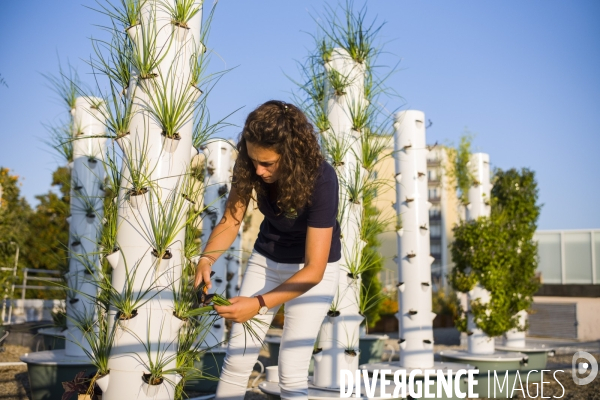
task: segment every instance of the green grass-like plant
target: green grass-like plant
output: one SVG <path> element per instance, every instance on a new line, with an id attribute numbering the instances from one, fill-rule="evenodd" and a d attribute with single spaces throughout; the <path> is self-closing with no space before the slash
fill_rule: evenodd
<path id="1" fill-rule="evenodd" d="M 101 122 L 103 122 L 112 138 L 116 139 L 124 137 L 130 133 L 130 127 L 132 119 L 135 114 L 134 109 L 134 95 L 130 96 L 121 95 L 118 89 L 111 79 L 110 84 L 110 92 L 107 94 L 102 94 L 105 106 L 98 109 L 101 117 Z"/>
<path id="2" fill-rule="evenodd" d="M 128 35 L 115 29 L 111 29 L 112 39 L 110 43 L 105 41 L 96 39 L 92 40 L 92 46 L 96 55 L 96 59 L 88 62 L 94 71 L 109 78 L 111 86 L 117 84 L 122 88 L 122 95 L 129 86 L 132 76 L 132 68 L 131 61 L 133 46 Z"/>
<path id="3" fill-rule="evenodd" d="M 152 80 L 143 85 L 145 91 L 148 95 L 149 100 L 145 107 L 150 114 L 154 117 L 161 127 L 165 137 L 173 139 L 180 139 L 179 131 L 193 116 L 196 105 L 195 101 L 197 94 L 194 88 L 186 84 L 178 83 L 174 73 L 170 71 L 165 75 L 159 73 L 159 79 Z"/>
<path id="4" fill-rule="evenodd" d="M 43 124 L 50 136 L 46 143 L 57 151 L 62 158 L 67 162 L 73 162 L 73 141 L 72 137 L 73 133 L 73 124 L 71 120 L 70 122 L 60 122 L 56 125 Z"/>
<path id="5" fill-rule="evenodd" d="M 372 183 L 366 181 L 366 175 L 363 171 L 361 165 L 356 165 L 353 171 L 351 171 L 351 177 L 348 179 L 342 180 L 341 185 L 345 190 L 347 195 L 350 202 L 356 204 L 361 204 L 363 195 L 367 189 Z"/>
<path id="6" fill-rule="evenodd" d="M 75 109 L 75 102 L 82 85 L 76 69 L 69 63 L 67 69 L 64 70 L 59 60 L 59 72 L 58 76 L 50 74 L 41 74 L 48 82 L 51 89 L 58 95 L 60 100 L 68 109 L 70 111 Z"/>
<path id="7" fill-rule="evenodd" d="M 118 220 L 118 205 L 111 201 L 105 203 L 103 223 L 99 228 L 99 246 L 103 249 L 102 254 L 107 255 L 111 254 L 116 250 L 118 250 L 117 237 L 118 227 L 119 229 Z"/>
<path id="8" fill-rule="evenodd" d="M 151 340 L 150 320 L 152 316 L 150 315 L 147 324 L 147 337 L 143 340 L 136 335 L 134 331 L 130 331 L 144 347 L 146 357 L 143 357 L 136 353 L 135 355 L 140 361 L 148 372 L 143 374 L 142 379 L 149 385 L 159 385 L 165 380 L 174 386 L 175 382 L 167 378 L 168 375 L 174 375 L 179 373 L 180 368 L 167 368 L 168 365 L 177 358 L 177 353 L 168 354 L 170 345 L 171 347 L 176 339 L 174 339 L 170 342 L 162 342 L 164 322 L 163 318 L 158 335 L 158 341 Z"/>
<path id="9" fill-rule="evenodd" d="M 101 2 L 97 0 L 97 3 L 100 7 L 100 9 L 96 9 L 88 7 L 95 11 L 97 11 L 110 17 L 113 23 L 117 22 L 126 30 L 141 23 L 141 12 L 142 8 L 147 1 L 148 0 L 120 0 L 116 5 L 107 0 Z"/>
<path id="10" fill-rule="evenodd" d="M 71 203 L 71 211 L 74 213 L 82 213 L 86 215 L 86 217 L 92 218 L 96 218 L 102 208 L 102 198 L 88 195 L 86 191 L 82 187 L 82 189 L 73 192 L 73 197 L 79 201 Z"/>
<path id="11" fill-rule="evenodd" d="M 317 45 L 317 53 L 322 63 L 326 63 L 330 61 L 333 51 L 333 44 L 330 39 L 326 36 L 316 41 Z"/>
<path id="12" fill-rule="evenodd" d="M 361 148 L 360 160 L 363 167 L 370 172 L 374 171 L 375 166 L 384 159 L 391 156 L 393 153 L 384 151 L 389 147 L 391 140 L 391 136 L 380 134 L 371 130 L 370 126 L 362 132 L 364 133 L 360 136 Z"/>
<path id="13" fill-rule="evenodd" d="M 342 96 L 346 94 L 346 89 L 351 83 L 350 79 L 349 77 L 334 69 L 327 69 L 327 79 L 331 88 L 333 92 L 336 96 Z"/>
<path id="14" fill-rule="evenodd" d="M 145 304 L 162 291 L 166 287 L 160 287 L 156 285 L 156 279 L 152 280 L 146 288 L 142 290 L 134 290 L 134 283 L 139 269 L 138 267 L 142 260 L 137 261 L 130 270 L 127 261 L 124 256 L 125 266 L 126 279 L 123 288 L 115 288 L 112 283 L 109 275 L 102 275 L 96 283 L 101 291 L 105 292 L 105 301 L 118 311 L 118 319 L 123 320 L 131 319 L 137 315 L 137 309 Z M 152 269 L 148 270 L 143 278 L 142 282 L 145 283 L 150 275 L 153 273 Z"/>
<path id="15" fill-rule="evenodd" d="M 95 379 L 99 378 L 109 373 L 108 361 L 114 344 L 116 331 L 118 324 L 109 324 L 109 315 L 102 305 L 97 305 L 91 321 L 93 323 L 76 323 L 76 326 L 83 332 L 83 336 L 89 347 L 82 345 L 79 347 L 85 352 L 91 363 L 97 368 Z"/>
<path id="16" fill-rule="evenodd" d="M 269 326 L 265 322 L 257 318 L 253 318 L 242 324 L 244 330 L 245 348 L 247 347 L 246 337 L 249 335 L 255 343 L 258 342 L 262 347 L 263 343 L 262 336 L 256 330 L 257 325 L 264 328 Z M 191 310 L 187 313 L 186 317 L 193 317 L 211 315 L 215 314 L 213 305 L 206 305 Z M 211 301 L 214 305 L 221 306 L 226 306 L 231 305 L 230 300 L 217 293 L 211 294 Z M 201 287 L 200 290 L 204 290 Z"/>
<path id="17" fill-rule="evenodd" d="M 143 134 L 140 141 L 140 135 L 130 135 L 134 136 L 131 141 L 127 140 L 122 141 L 124 145 L 123 152 L 124 150 L 123 164 L 128 173 L 122 176 L 127 183 L 130 196 L 145 194 L 153 184 L 152 177 L 152 173 L 156 167 L 156 163 L 152 168 L 148 157 L 149 145 L 147 135 Z"/>
<path id="18" fill-rule="evenodd" d="M 460 142 L 457 148 L 450 147 L 447 149 L 448 155 L 448 159 L 451 160 L 452 164 L 446 171 L 451 184 L 454 184 L 457 190 L 460 201 L 463 205 L 469 205 L 468 194 L 469 188 L 472 186 L 475 179 L 470 163 L 471 151 L 472 135 L 466 134 L 461 137 Z"/>
<path id="19" fill-rule="evenodd" d="M 383 293 L 379 291 L 375 291 L 370 290 L 373 284 L 373 281 L 369 281 L 368 287 L 362 281 L 361 284 L 360 293 L 358 301 L 359 308 L 359 312 L 361 315 L 366 317 L 367 313 L 372 309 L 379 307 L 382 301 L 389 297 Z M 369 323 L 367 320 L 367 325 Z"/>
<path id="20" fill-rule="evenodd" d="M 375 254 L 371 253 L 358 253 L 358 246 L 354 249 L 348 249 L 344 246 L 345 259 L 346 263 L 345 266 L 348 271 L 348 276 L 356 279 L 365 272 L 377 266 L 378 259 Z"/>
<path id="21" fill-rule="evenodd" d="M 170 15 L 172 24 L 189 30 L 187 23 L 202 9 L 202 2 L 199 3 L 195 0 L 174 0 L 174 5 L 172 1 L 168 1 L 160 0 L 159 3 Z"/>
<path id="22" fill-rule="evenodd" d="M 353 60 L 360 64 L 368 64 L 376 55 L 379 51 L 374 43 L 376 38 L 384 23 L 379 24 L 374 20 L 370 24 L 366 22 L 367 8 L 367 2 L 359 9 L 355 11 L 354 2 L 351 0 L 347 0 L 345 6 L 342 7 L 343 19 L 339 18 L 335 9 L 330 6 L 326 6 L 326 12 L 325 25 L 317 19 L 314 19 L 334 45 L 344 48 Z"/>
<path id="23" fill-rule="evenodd" d="M 119 194 L 122 176 L 121 173 L 121 166 L 118 162 L 118 156 L 116 151 L 114 141 L 107 149 L 106 155 L 103 160 L 104 178 L 103 189 L 105 193 L 105 203 L 115 201 Z"/>
<path id="24" fill-rule="evenodd" d="M 305 82 L 299 82 L 290 77 L 288 77 L 307 97 L 307 101 L 314 103 L 323 104 L 326 98 L 326 81 L 327 75 L 322 65 L 315 62 L 311 57 L 306 64 L 299 64 L 300 74 L 305 78 Z"/>
<path id="25" fill-rule="evenodd" d="M 180 386 L 184 387 L 186 381 L 193 379 L 204 379 L 216 381 L 220 378 L 199 370 L 194 367 L 194 362 L 199 360 L 200 356 L 210 350 L 203 346 L 207 337 L 210 333 L 210 328 L 218 318 L 214 316 L 210 316 L 206 318 L 192 318 L 188 319 L 186 324 L 183 325 L 179 332 L 176 365 L 182 376 L 182 382 Z"/>
<path id="26" fill-rule="evenodd" d="M 360 133 L 368 126 L 372 125 L 374 117 L 374 111 L 370 105 L 370 103 L 364 103 L 361 101 L 349 104 L 349 111 L 352 123 L 352 129 Z"/>
<path id="27" fill-rule="evenodd" d="M 335 167 L 344 165 L 344 159 L 351 147 L 354 139 L 345 135 L 342 137 L 338 137 L 335 132 L 329 131 L 321 135 L 321 141 L 322 147 L 325 153 L 330 160 L 331 164 Z"/>
<path id="28" fill-rule="evenodd" d="M 188 208 L 185 203 L 185 199 L 180 192 L 174 191 L 170 192 L 166 199 L 162 200 L 160 194 L 152 189 L 149 194 L 149 202 L 148 206 L 149 216 L 149 223 L 148 230 L 143 232 L 153 249 L 153 254 L 157 259 L 157 263 L 167 256 L 168 250 L 176 238 L 178 233 L 185 228 L 187 221 L 187 212 Z M 143 220 L 138 222 L 144 224 Z"/>
<path id="29" fill-rule="evenodd" d="M 194 278 L 193 271 L 190 267 L 188 261 L 184 260 L 184 268 L 180 278 L 171 283 L 171 288 L 173 292 L 174 301 L 173 306 L 173 314 L 178 318 L 182 320 L 188 320 L 187 316 L 195 300 L 195 291 L 193 287 Z"/>
<path id="30" fill-rule="evenodd" d="M 136 40 L 132 40 L 133 46 L 130 57 L 130 62 L 139 79 L 143 80 L 158 77 L 157 71 L 160 64 L 166 56 L 173 41 L 172 37 L 167 44 L 159 44 L 158 39 L 159 33 L 156 28 L 155 17 L 151 17 L 147 22 L 142 23 L 130 29 L 136 30 L 133 34 Z"/>
<path id="31" fill-rule="evenodd" d="M 193 146 L 198 149 L 204 148 L 211 140 L 217 136 L 220 131 L 226 127 L 236 125 L 224 121 L 226 121 L 231 116 L 242 108 L 239 108 L 215 122 L 211 122 L 210 112 L 205 101 L 204 100 L 199 103 L 198 110 L 195 118 L 192 141 Z"/>

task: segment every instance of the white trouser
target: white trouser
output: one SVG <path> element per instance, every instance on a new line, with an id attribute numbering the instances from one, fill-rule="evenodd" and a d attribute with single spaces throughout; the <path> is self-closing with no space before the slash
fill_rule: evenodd
<path id="1" fill-rule="evenodd" d="M 285 318 L 278 363 L 279 377 L 279 384 L 282 399 L 304 400 L 308 398 L 308 370 L 314 344 L 322 323 L 331 304 L 337 288 L 339 270 L 339 266 L 336 262 L 327 264 L 322 281 L 303 294 L 285 303 L 284 312 Z M 249 378 L 259 354 L 260 344 L 254 341 L 249 334 L 245 334 L 242 324 L 233 323 L 231 336 L 216 393 L 216 400 L 243 400 L 245 395 Z M 277 287 L 302 268 L 305 264 L 295 264 L 277 263 L 253 251 L 244 275 L 239 295 L 250 297 L 268 292 Z M 255 316 L 267 324 L 263 326 L 255 325 L 257 333 L 264 339 L 270 324 L 280 306 L 272 307 L 265 315 Z"/>

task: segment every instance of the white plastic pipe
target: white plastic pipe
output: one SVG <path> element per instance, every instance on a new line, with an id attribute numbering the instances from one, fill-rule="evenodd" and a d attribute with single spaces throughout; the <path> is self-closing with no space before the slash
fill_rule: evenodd
<path id="1" fill-rule="evenodd" d="M 340 370 L 345 369 L 354 370 L 358 369 L 359 351 L 359 327 L 364 318 L 359 312 L 359 301 L 361 280 L 360 276 L 354 277 L 348 276 L 350 263 L 359 262 L 365 243 L 360 237 L 360 229 L 362 221 L 362 202 L 352 203 L 347 192 L 346 185 L 354 179 L 354 174 L 358 171 L 362 183 L 367 175 L 358 158 L 361 154 L 360 133 L 352 130 L 351 108 L 364 107 L 364 83 L 365 71 L 364 66 L 353 61 L 347 52 L 339 47 L 333 50 L 331 59 L 325 66 L 328 71 L 336 70 L 350 82 L 343 95 L 336 95 L 329 83 L 326 109 L 331 129 L 323 134 L 335 137 L 347 150 L 343 157 L 343 164 L 335 167 L 340 185 L 340 201 L 339 206 L 342 211 L 340 221 L 342 249 L 342 255 L 337 293 L 334 302 L 340 316 L 326 316 L 320 331 L 318 347 L 323 350 L 314 355 L 314 369 L 313 382 L 315 386 L 326 388 L 340 388 Z M 350 348 L 356 353 L 345 352 Z"/>
<path id="2" fill-rule="evenodd" d="M 204 204 L 207 210 L 203 219 L 202 242 L 204 247 L 214 228 L 220 221 L 224 214 L 227 197 L 231 187 L 231 179 L 233 168 L 232 158 L 233 150 L 231 143 L 225 140 L 215 140 L 207 144 L 204 150 L 206 161 Z M 217 259 L 211 268 L 215 273 L 212 280 L 211 293 L 217 293 L 227 296 L 226 290 L 229 264 L 234 261 L 232 256 L 233 250 L 229 249 L 223 249 L 227 252 Z M 210 331 L 205 340 L 207 348 L 212 348 L 225 340 L 225 326 L 224 321 L 218 321 L 210 327 Z"/>
<path id="3" fill-rule="evenodd" d="M 472 153 L 469 164 L 475 180 L 474 184 L 470 188 L 468 194 L 468 199 L 469 203 L 466 207 L 466 212 L 467 220 L 471 221 L 481 217 L 489 217 L 491 213 L 490 197 L 491 193 L 489 155 L 485 153 Z M 494 345 L 494 338 L 490 338 L 480 329 L 475 324 L 470 308 L 471 302 L 479 298 L 483 305 L 490 301 L 490 295 L 488 291 L 479 285 L 478 285 L 467 294 L 467 329 L 470 334 L 467 339 L 468 351 L 471 354 L 493 354 L 495 350 Z"/>
<path id="4" fill-rule="evenodd" d="M 116 317 L 117 309 L 111 309 L 111 321 L 118 324 L 116 338 L 109 362 L 110 378 L 102 397 L 106 400 L 135 399 L 141 398 L 174 399 L 174 386 L 182 377 L 169 374 L 161 385 L 149 386 L 142 379 L 142 374 L 148 372 L 149 361 L 146 348 L 154 361 L 171 357 L 164 369 L 175 368 L 179 329 L 183 322 L 174 316 L 173 288 L 181 277 L 184 260 L 185 228 L 181 229 L 169 247 L 173 258 L 159 261 L 152 254 L 150 219 L 151 211 L 158 212 L 160 199 L 164 208 L 172 199 L 180 199 L 183 180 L 191 161 L 193 121 L 188 120 L 178 132 L 180 136 L 178 143 L 165 139 L 160 126 L 147 110 L 150 105 L 150 96 L 156 96 L 152 88 L 152 80 L 160 85 L 160 77 L 140 81 L 138 71 L 134 71 L 134 77 L 128 91 L 129 96 L 135 93 L 134 101 L 136 113 L 132 120 L 130 134 L 124 141 L 134 159 L 138 160 L 145 156 L 152 181 L 152 187 L 146 195 L 129 196 L 130 174 L 125 167 L 123 171 L 119 201 L 117 242 L 122 254 L 112 274 L 112 286 L 123 293 L 128 282 L 132 282 L 134 293 L 150 291 L 144 296 L 145 304 L 137 308 L 137 316 L 120 322 Z M 155 72 L 164 78 L 169 86 L 174 87 L 176 95 L 181 95 L 180 88 L 189 85 L 190 71 L 190 58 L 198 46 L 202 13 L 198 13 L 188 24 L 197 31 L 193 33 L 171 24 L 171 18 L 156 1 L 144 3 L 140 25 L 130 29 L 127 33 L 140 45 L 142 29 L 154 32 L 158 52 L 164 57 Z M 182 212 L 179 218 L 182 225 L 187 213 Z M 174 0 L 170 0 L 171 6 L 175 5 Z"/>
<path id="5" fill-rule="evenodd" d="M 504 345 L 507 347 L 526 348 L 526 332 L 515 329 L 511 329 L 505 333 L 505 341 Z M 519 322 L 518 323 L 520 327 L 524 327 L 527 321 L 528 315 L 526 310 L 522 310 L 517 313 Z"/>
<path id="6" fill-rule="evenodd" d="M 399 310 L 396 315 L 399 321 L 400 366 L 407 368 L 433 368 L 433 339 L 432 322 L 435 315 L 432 311 L 431 265 L 434 260 L 430 253 L 429 210 L 431 205 L 428 201 L 427 156 L 428 150 L 426 146 L 425 117 L 424 112 L 413 110 L 398 112 L 395 118 L 394 146 L 396 177 L 396 211 L 401 215 L 402 227 L 397 231 L 398 295 Z"/>
<path id="7" fill-rule="evenodd" d="M 106 152 L 106 138 L 97 137 L 105 134 L 105 126 L 101 122 L 100 113 L 96 107 L 100 105 L 101 99 L 92 97 L 77 97 L 73 113 L 73 166 L 71 172 L 71 210 L 69 244 L 69 273 L 65 276 L 71 293 L 66 303 L 67 315 L 67 324 L 65 354 L 69 356 L 87 356 L 83 348 L 89 349 L 89 344 L 83 337 L 83 333 L 77 328 L 77 322 L 86 316 L 92 316 L 95 310 L 94 303 L 98 287 L 92 282 L 99 266 L 98 251 L 98 241 L 101 231 L 104 205 L 103 200 L 104 167 L 102 163 Z"/>

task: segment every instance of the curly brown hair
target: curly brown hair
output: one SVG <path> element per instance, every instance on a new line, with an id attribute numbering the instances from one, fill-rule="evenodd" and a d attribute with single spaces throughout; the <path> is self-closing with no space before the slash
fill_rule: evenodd
<path id="1" fill-rule="evenodd" d="M 266 185 L 256 173 L 255 167 L 248 155 L 246 143 L 249 142 L 258 146 L 271 149 L 280 154 L 279 169 L 277 206 L 281 212 L 291 212 L 300 210 L 309 204 L 319 168 L 324 161 L 315 131 L 305 114 L 296 106 L 281 101 L 271 100 L 259 106 L 248 115 L 237 145 L 238 155 L 234 168 L 232 184 L 235 188 L 241 200 L 247 205 L 254 189 L 259 197 L 266 195 Z"/>

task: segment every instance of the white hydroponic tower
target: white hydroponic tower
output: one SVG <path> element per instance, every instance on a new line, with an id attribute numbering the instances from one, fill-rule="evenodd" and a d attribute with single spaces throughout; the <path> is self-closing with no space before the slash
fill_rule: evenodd
<path id="1" fill-rule="evenodd" d="M 510 330 L 505 333 L 504 338 L 504 346 L 508 348 L 521 348 L 525 349 L 527 347 L 526 340 L 526 331 L 515 328 Z M 527 322 L 528 316 L 527 310 L 522 310 L 517 313 L 518 317 L 518 326 L 522 327 L 526 326 Z"/>
<path id="2" fill-rule="evenodd" d="M 205 216 L 203 220 L 202 239 L 203 246 L 205 246 L 213 230 L 224 215 L 227 197 L 231 188 L 231 181 L 235 159 L 235 150 L 230 142 L 223 140 L 214 140 L 207 144 L 203 151 L 206 157 L 205 166 L 206 170 L 204 198 Z M 237 296 L 239 289 L 238 279 L 239 275 L 241 247 L 240 240 L 242 229 L 241 225 L 236 239 L 230 248 L 213 264 L 212 269 L 214 275 L 212 279 L 213 285 L 210 292 L 222 294 L 227 297 Z M 221 320 L 211 325 L 210 332 L 205 339 L 205 347 L 214 348 L 225 342 L 225 321 Z M 228 282 L 230 291 L 226 292 Z"/>
<path id="3" fill-rule="evenodd" d="M 103 400 L 148 398 L 159 399 L 173 399 L 175 386 L 181 379 L 180 375 L 166 373 L 162 384 L 150 385 L 142 378 L 157 361 L 164 363 L 163 372 L 176 368 L 179 330 L 185 322 L 174 316 L 174 290 L 181 277 L 184 264 L 185 220 L 191 203 L 184 196 L 185 177 L 189 168 L 192 154 L 198 153 L 192 148 L 193 120 L 189 117 L 177 132 L 180 138 L 169 138 L 164 135 L 160 123 L 151 111 L 160 92 L 166 93 L 167 100 L 186 94 L 191 82 L 191 60 L 204 45 L 200 42 L 201 11 L 187 22 L 187 28 L 170 23 L 172 18 L 160 2 L 148 1 L 143 4 L 140 23 L 126 30 L 133 43 L 133 53 L 135 57 L 151 58 L 159 63 L 145 77 L 134 67 L 132 80 L 126 94 L 133 97 L 135 112 L 130 127 L 130 133 L 118 141 L 124 152 L 121 187 L 119 198 L 117 245 L 120 249 L 120 256 L 112 271 L 112 286 L 124 297 L 129 291 L 142 298 L 133 318 L 122 319 L 118 310 L 111 306 L 112 322 L 118 324 L 116 336 L 109 362 L 110 373 L 103 379 Z M 152 224 L 163 226 L 174 223 L 178 226 L 176 237 L 168 245 L 168 252 L 162 255 L 154 251 L 156 237 Z M 140 175 L 149 182 L 142 194 L 132 192 L 136 180 Z M 175 0 L 167 0 L 168 5 L 175 6 Z M 203 3 L 198 0 L 195 5 L 199 6 Z"/>
<path id="4" fill-rule="evenodd" d="M 434 260 L 430 253 L 429 214 L 427 164 L 427 154 L 424 112 L 413 110 L 396 113 L 394 144 L 396 179 L 396 200 L 395 207 L 398 214 L 397 234 L 398 294 L 399 311 L 396 315 L 399 321 L 400 366 L 406 368 L 433 368 L 433 337 L 432 322 L 435 315 L 432 311 L 431 265 Z"/>
<path id="5" fill-rule="evenodd" d="M 489 217 L 491 213 L 491 189 L 489 159 L 489 155 L 485 153 L 472 153 L 469 165 L 474 178 L 474 184 L 469 188 L 468 195 L 468 199 L 469 203 L 466 207 L 466 217 L 467 221 L 475 220 L 480 217 Z M 475 323 L 473 319 L 473 315 L 470 311 L 472 301 L 479 299 L 482 304 L 487 304 L 490 300 L 490 293 L 485 289 L 478 284 L 472 290 L 467 293 L 467 329 L 470 333 L 467 340 L 469 354 L 493 354 L 495 350 L 494 343 L 494 339 L 486 335 Z"/>
<path id="6" fill-rule="evenodd" d="M 329 74 L 337 74 L 348 82 L 342 93 L 336 91 L 330 81 L 327 85 L 326 110 L 331 128 L 323 134 L 330 145 L 335 142 L 343 154 L 334 164 L 340 185 L 339 220 L 341 229 L 342 255 L 337 293 L 333 301 L 332 311 L 325 318 L 319 334 L 318 346 L 321 350 L 314 354 L 314 373 L 313 382 L 315 386 L 325 388 L 340 388 L 340 371 L 343 369 L 355 371 L 358 367 L 359 355 L 359 327 L 364 318 L 359 312 L 359 301 L 361 281 L 360 275 L 350 276 L 351 265 L 359 265 L 363 249 L 366 244 L 361 238 L 360 232 L 363 208 L 360 196 L 354 199 L 349 192 L 350 186 L 358 192 L 363 188 L 368 174 L 360 162 L 361 152 L 360 132 L 353 130 L 352 113 L 366 108 L 364 92 L 365 66 L 354 61 L 344 49 L 334 48 L 330 60 L 324 65 Z M 331 161 L 332 155 L 327 154 Z"/>
<path id="7" fill-rule="evenodd" d="M 97 107 L 101 106 L 101 98 L 77 97 L 74 108 L 71 112 L 73 120 L 73 160 L 71 172 L 71 215 L 69 219 L 69 271 L 65 276 L 68 287 L 66 300 L 67 324 L 65 354 L 69 356 L 87 356 L 82 347 L 90 348 L 78 326 L 78 322 L 94 314 L 97 289 L 95 282 L 95 276 L 100 265 L 98 243 L 101 231 L 104 207 L 104 194 L 103 187 L 105 175 L 103 161 L 106 151 L 106 138 L 100 137 L 105 135 L 105 126 L 100 122 L 101 118 Z"/>

